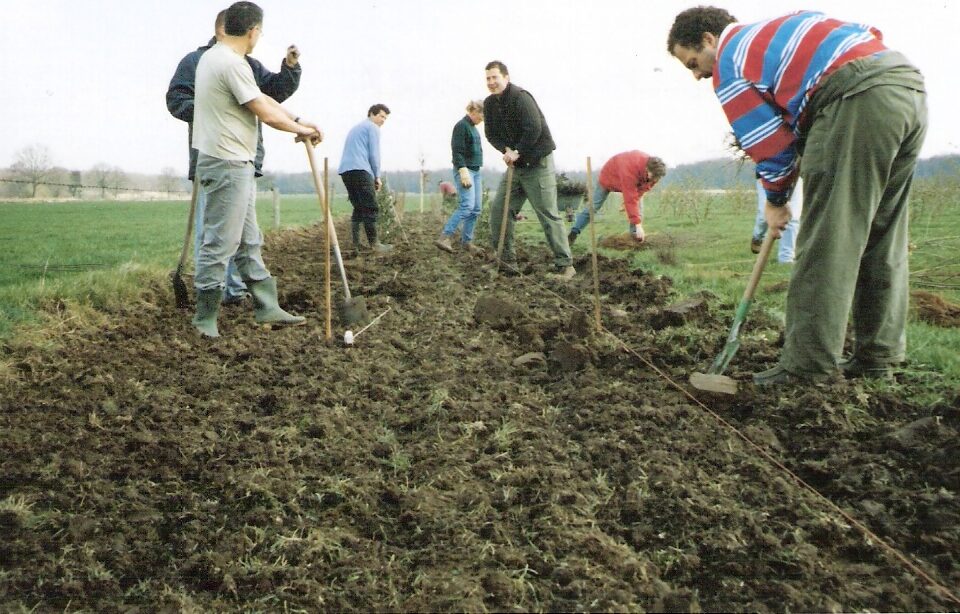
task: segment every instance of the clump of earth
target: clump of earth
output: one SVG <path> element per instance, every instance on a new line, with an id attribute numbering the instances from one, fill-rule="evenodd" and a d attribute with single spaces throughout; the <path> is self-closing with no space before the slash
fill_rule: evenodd
<path id="1" fill-rule="evenodd" d="M 933 325 L 943 327 L 960 327 L 960 305 L 951 302 L 936 294 L 927 291 L 917 290 L 911 292 L 911 302 L 918 318 Z"/>
<path id="2" fill-rule="evenodd" d="M 539 240 L 518 249 L 520 275 L 491 275 L 483 259 L 434 249 L 437 221 L 408 219 L 394 254 L 346 260 L 352 289 L 380 319 L 345 348 L 338 314 L 333 314 L 333 340 L 325 340 L 321 228 L 313 227 L 268 237 L 265 260 L 279 280 L 281 305 L 310 317 L 308 326 L 270 331 L 254 326 L 250 305 L 224 308 L 218 341 L 201 340 L 164 287 L 106 318 L 104 327 L 64 333 L 57 347 L 7 348 L 2 358 L 11 367 L 0 388 L 0 610 L 454 610 L 487 611 L 573 610 L 940 611 L 960 608 L 940 587 L 960 587 L 960 406 L 955 390 L 934 398 L 912 395 L 910 371 L 888 387 L 857 381 L 765 391 L 749 385 L 749 374 L 776 361 L 777 322 L 757 310 L 741 334 L 743 344 L 728 374 L 742 381 L 738 396 L 693 400 L 685 384 L 688 373 L 705 368 L 722 347 L 734 308 L 709 295 L 680 297 L 669 280 L 600 256 L 601 326 L 596 325 L 588 256 L 575 262 L 580 274 L 566 286 L 546 279 L 551 262 Z M 666 317 L 670 307 L 693 297 L 706 304 Z M 905 567 L 879 540 L 910 558 L 927 577 Z M 817 491 L 805 488 L 769 459 L 773 458 Z M 343 298 L 335 278 L 333 305 Z"/>

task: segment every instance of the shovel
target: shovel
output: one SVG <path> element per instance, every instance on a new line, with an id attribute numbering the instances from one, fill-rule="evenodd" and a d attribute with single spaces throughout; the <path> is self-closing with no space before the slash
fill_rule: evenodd
<path id="1" fill-rule="evenodd" d="M 367 320 L 369 316 L 365 300 L 362 296 L 355 297 L 351 295 L 334 224 L 328 207 L 326 214 L 327 228 L 337 265 L 343 282 L 345 298 L 341 306 L 341 318 L 347 326 Z M 322 206 L 324 195 L 322 184 L 315 163 L 313 147 L 308 141 L 304 140 L 317 194 Z"/>
<path id="2" fill-rule="evenodd" d="M 737 382 L 731 378 L 722 374 L 739 348 L 740 343 L 738 337 L 740 328 L 745 320 L 748 311 L 751 305 L 758 283 L 766 264 L 774 240 L 772 228 L 766 235 L 762 244 L 747 287 L 736 311 L 732 326 L 723 349 L 713 362 L 707 373 L 696 372 L 690 375 L 689 382 L 695 388 L 703 391 L 734 395 L 737 391 Z"/>
<path id="3" fill-rule="evenodd" d="M 170 276 L 173 287 L 176 307 L 183 309 L 189 307 L 190 303 L 188 290 L 181 276 L 190 244 L 190 240 L 193 228 L 193 224 L 196 205 L 198 197 L 199 183 L 199 177 L 194 177 L 187 228 L 178 266 Z"/>

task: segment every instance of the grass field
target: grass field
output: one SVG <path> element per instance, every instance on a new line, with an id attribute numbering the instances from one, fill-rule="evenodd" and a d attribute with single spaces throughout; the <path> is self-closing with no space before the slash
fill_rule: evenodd
<path id="1" fill-rule="evenodd" d="M 140 284 L 167 283 L 162 277 L 176 268 L 186 227 L 189 201 L 161 201 L 139 202 L 96 201 L 92 202 L 29 203 L 0 203 L 4 224 L 0 238 L 4 247 L 0 269 L 0 340 L 9 336 L 17 325 L 37 320 L 37 307 L 75 302 L 96 306 L 117 297 L 134 297 Z M 315 223 L 321 215 L 317 199 L 314 195 L 283 196 L 281 204 L 281 229 Z M 266 233 L 273 229 L 272 197 L 262 193 L 258 201 L 258 220 Z M 334 215 L 350 210 L 345 198 L 335 198 Z"/>
<path id="2" fill-rule="evenodd" d="M 189 205 L 186 201 L 149 202 L 0 203 L 4 220 L 0 274 L 0 341 L 10 339 L 33 326 L 43 326 L 44 314 L 68 308 L 75 310 L 94 309 L 115 300 L 134 300 L 144 285 L 168 284 L 167 275 L 177 266 Z M 630 256 L 636 266 L 671 277 L 680 296 L 707 289 L 733 305 L 739 300 L 755 259 L 748 249 L 755 203 L 752 191 L 712 194 L 674 188 L 654 190 L 645 201 L 645 225 L 653 249 L 634 251 Z M 960 195 L 960 181 L 918 183 L 911 213 L 911 288 L 931 291 L 954 303 L 960 302 L 960 213 L 954 205 Z M 910 368 L 920 374 L 960 382 L 960 330 L 940 328 L 912 319 L 908 330 Z M 784 289 L 791 269 L 772 260 L 763 277 L 754 309 L 763 309 L 773 316 L 783 318 Z M 295 195 L 282 197 L 281 229 L 317 222 L 321 216 L 315 195 Z M 614 193 L 597 220 L 598 237 L 626 232 L 626 222 Z M 261 227 L 270 234 L 273 224 L 272 199 L 262 193 L 257 206 Z M 518 235 L 543 240 L 536 220 L 518 225 Z M 350 210 L 344 196 L 334 198 L 334 215 L 342 215 Z M 576 245 L 574 253 L 583 253 L 590 239 L 586 231 Z M 412 212 L 418 208 L 419 198 L 406 198 L 406 208 Z"/>

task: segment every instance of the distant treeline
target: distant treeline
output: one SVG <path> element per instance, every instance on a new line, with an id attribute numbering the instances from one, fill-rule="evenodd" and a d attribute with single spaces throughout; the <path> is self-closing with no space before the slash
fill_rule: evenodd
<path id="1" fill-rule="evenodd" d="M 95 198 L 128 198 L 142 192 L 154 192 L 153 198 L 189 195 L 190 183 L 170 167 L 159 175 L 134 174 L 100 164 L 87 171 L 74 171 L 58 167 L 52 167 L 31 173 L 14 167 L 0 170 L 0 197 L 60 197 L 84 199 Z M 751 189 L 754 183 L 754 164 L 726 158 L 710 160 L 668 168 L 668 172 L 661 185 L 665 187 L 684 187 L 694 189 Z M 275 186 L 284 194 L 305 194 L 314 192 L 311 174 L 303 173 L 268 173 L 258 181 L 261 190 L 268 190 Z M 960 155 L 943 155 L 920 160 L 916 174 L 918 178 L 942 177 L 955 180 L 960 179 Z M 384 176 L 389 189 L 402 192 L 420 193 L 420 171 L 386 171 Z M 426 193 L 437 193 L 439 181 L 453 181 L 452 168 L 426 170 L 424 188 Z M 495 191 L 502 174 L 490 168 L 482 171 L 485 187 Z M 586 171 L 561 170 L 571 182 L 585 182 Z M 338 175 L 334 171 L 330 177 L 332 192 L 342 194 L 346 191 Z M 604 161 L 594 161 L 594 178 L 595 182 Z"/>
<path id="2" fill-rule="evenodd" d="M 671 167 L 661 184 L 665 187 L 688 187 L 700 189 L 751 189 L 755 183 L 753 162 L 742 162 L 731 159 L 715 159 Z M 916 175 L 919 179 L 940 176 L 960 177 L 960 155 L 944 155 L 919 160 Z M 261 181 L 261 189 L 276 185 L 282 193 L 308 193 L 314 190 L 310 173 L 283 174 L 279 173 L 266 175 Z M 416 171 L 386 171 L 385 175 L 388 186 L 391 190 L 418 193 L 420 189 L 420 173 Z M 426 171 L 425 192 L 437 193 L 439 181 L 453 181 L 451 169 Z M 500 181 L 501 173 L 485 168 L 482 172 L 485 186 L 494 189 Z M 565 175 L 572 181 L 585 182 L 587 172 L 565 170 Z M 345 190 L 338 176 L 334 173 L 330 179 L 332 188 L 341 195 Z M 594 182 L 603 163 L 595 163 Z"/>

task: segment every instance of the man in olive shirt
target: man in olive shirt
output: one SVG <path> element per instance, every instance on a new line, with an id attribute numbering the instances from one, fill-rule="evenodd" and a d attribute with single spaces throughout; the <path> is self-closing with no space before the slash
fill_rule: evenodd
<path id="1" fill-rule="evenodd" d="M 543 113 L 532 96 L 521 88 L 511 83 L 507 67 L 501 61 L 492 61 L 486 65 L 486 79 L 488 90 L 492 93 L 484 101 L 485 135 L 493 147 L 503 153 L 503 161 L 515 171 L 510 195 L 511 211 L 508 215 L 503 250 L 503 260 L 509 262 L 516 259 L 513 243 L 514 214 L 522 207 L 524 197 L 529 200 L 540 222 L 549 246 L 554 255 L 557 279 L 568 281 L 576 275 L 565 229 L 557 207 L 556 178 L 552 154 L 555 145 Z M 501 223 L 506 197 L 506 177 L 500 183 L 490 211 L 491 236 L 494 249 L 498 247 Z"/>

